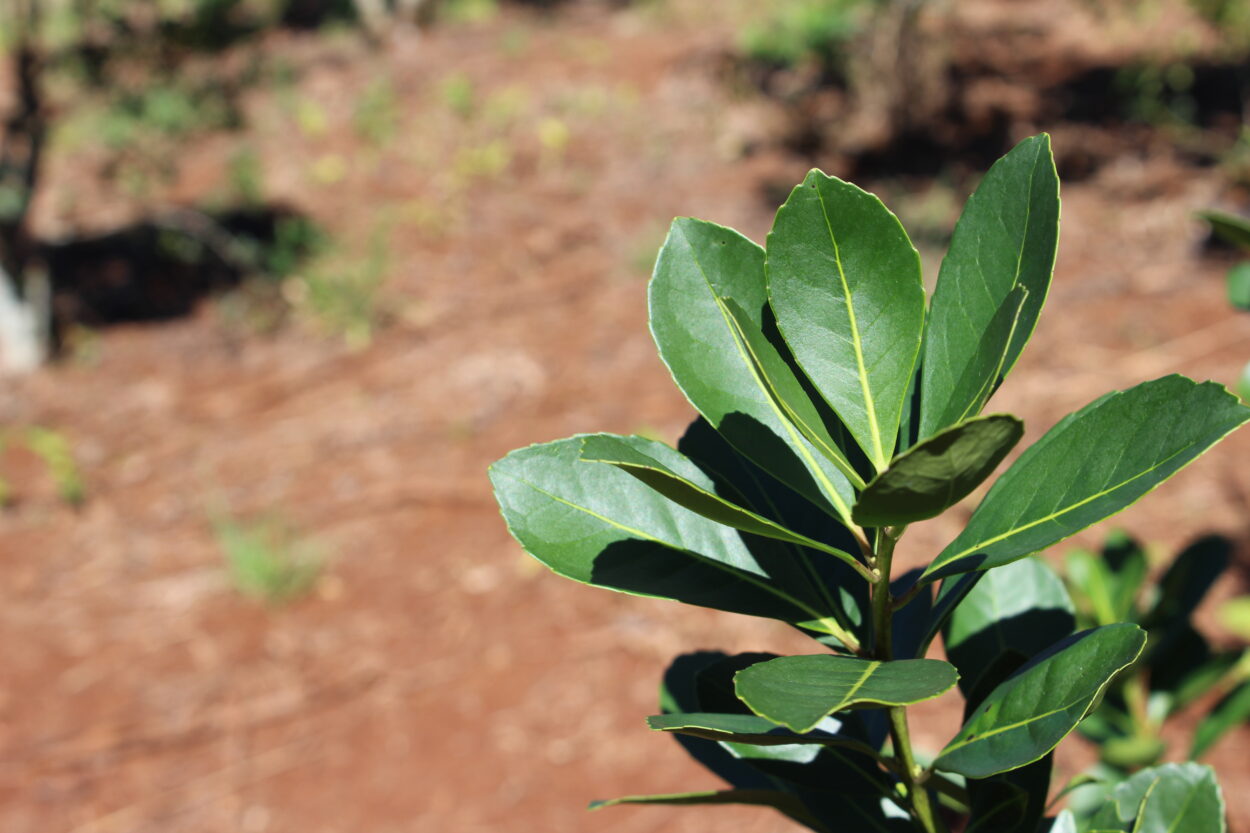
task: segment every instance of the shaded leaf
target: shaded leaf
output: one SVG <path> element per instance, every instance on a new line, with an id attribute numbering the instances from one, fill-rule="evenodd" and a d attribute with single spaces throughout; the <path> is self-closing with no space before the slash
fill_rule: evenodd
<path id="1" fill-rule="evenodd" d="M 648 726 L 653 730 L 678 733 L 711 740 L 762 746 L 774 746 L 792 744 L 815 744 L 851 748 L 870 755 L 875 752 L 862 738 L 839 732 L 843 724 L 835 720 L 823 721 L 808 733 L 795 733 L 777 725 L 768 719 L 752 714 L 692 713 L 675 713 L 647 717 Z"/>
<path id="2" fill-rule="evenodd" d="M 947 656 L 959 671 L 961 689 L 971 702 L 974 698 L 969 695 L 981 688 L 986 694 L 1027 661 L 1072 633 L 1075 623 L 1072 603 L 1061 580 L 1041 558 L 1030 557 L 989 571 L 955 609 L 943 633 Z M 1000 664 L 1005 654 L 1016 658 L 1010 667 Z"/>
<path id="3" fill-rule="evenodd" d="M 600 434 L 584 437 L 580 457 L 584 461 L 610 464 L 626 471 L 662 495 L 709 520 L 750 533 L 818 550 L 842 560 L 868 578 L 867 570 L 850 554 L 790 530 L 762 516 L 722 498 L 714 492 L 715 486 L 709 481 L 701 485 L 686 479 L 658 459 L 654 453 L 658 444 L 645 438 Z M 668 456 L 679 455 L 676 451 L 660 446 Z"/>
<path id="4" fill-rule="evenodd" d="M 732 789 L 715 791 L 701 791 L 673 794 L 629 796 L 592 802 L 589 806 L 590 810 L 627 804 L 696 805 L 734 804 L 765 806 L 774 808 L 796 821 L 812 829 L 824 831 L 828 829 L 812 816 L 798 796 L 781 791 L 771 790 Z"/>
<path id="5" fill-rule="evenodd" d="M 1213 232 L 1216 236 L 1237 247 L 1250 251 L 1250 219 L 1231 213 L 1214 210 L 1196 211 L 1197 216 L 1210 224 Z"/>
<path id="6" fill-rule="evenodd" d="M 968 201 L 955 228 L 948 251 L 942 263 L 931 304 L 924 349 L 920 437 L 924 437 L 979 412 L 1001 378 L 1011 370 L 1033 331 L 1051 283 L 1059 232 L 1059 183 L 1047 135 L 1027 138 L 992 166 Z"/>
<path id="7" fill-rule="evenodd" d="M 827 715 L 856 705 L 893 706 L 920 702 L 937 696 L 953 687 L 958 676 L 953 666 L 940 660 L 916 659 L 887 662 L 828 655 L 782 657 L 754 665 L 739 672 L 734 679 L 738 697 L 756 714 L 800 733 L 809 731 Z"/>
<path id="8" fill-rule="evenodd" d="M 1047 754 L 1079 723 L 1115 674 L 1135 660 L 1145 643 L 1145 633 L 1132 624 L 1116 624 L 1081 633 L 1061 641 L 997 687 L 975 711 L 935 761 L 936 767 L 974 778 L 981 778 L 1027 765 Z"/>
<path id="9" fill-rule="evenodd" d="M 999 566 L 1041 550 L 1132 504 L 1250 418 L 1250 411 L 1217 383 L 1197 383 L 1175 374 L 1105 396 L 1065 418 L 1030 448 L 996 481 L 959 536 L 927 567 L 924 579 L 928 581 L 962 572 Z"/>
<path id="10" fill-rule="evenodd" d="M 935 517 L 968 495 L 989 476 L 1023 435 L 1023 423 L 1013 416 L 1000 414 L 974 418 L 941 432 L 917 444 L 891 462 L 889 468 L 877 475 L 866 487 L 853 508 L 853 520 L 860 525 L 874 527 L 900 525 Z"/>
<path id="11" fill-rule="evenodd" d="M 1227 732 L 1250 721 L 1250 682 L 1245 682 L 1221 699 L 1211 711 L 1204 717 L 1195 730 L 1189 756 L 1195 759 L 1201 756 Z"/>
<path id="12" fill-rule="evenodd" d="M 678 449 L 703 471 L 715 485 L 716 492 L 807 537 L 825 542 L 844 551 L 853 550 L 857 545 L 850 532 L 836 520 L 770 475 L 735 449 L 702 418 L 697 418 L 687 429 L 678 444 Z M 767 561 L 767 551 L 780 549 L 807 578 L 841 627 L 862 642 L 870 609 L 869 587 L 852 568 L 842 561 L 803 547 L 761 538 L 749 538 L 746 545 Z M 843 640 L 824 636 L 841 646 Z"/>
<path id="13" fill-rule="evenodd" d="M 879 472 L 892 457 L 903 407 L 920 345 L 926 307 L 918 255 L 896 217 L 874 196 L 850 184 L 813 169 L 778 211 L 767 241 L 766 263 L 769 294 L 780 330 L 798 362 Z"/>
<path id="14" fill-rule="evenodd" d="M 1035 833 L 1045 812 L 1053 764 L 1053 756 L 1047 756 L 1022 768 L 988 778 L 969 780 L 967 786 L 971 804 L 969 821 L 964 833 Z"/>
<path id="15" fill-rule="evenodd" d="M 584 464 L 579 459 L 582 436 L 516 450 L 491 466 L 490 477 L 508 527 L 524 549 L 557 573 L 577 581 L 637 595 L 653 596 L 822 628 L 820 621 L 833 616 L 801 567 L 783 555 L 770 560 L 756 557 L 737 532 L 678 506 L 628 474 L 612 466 Z M 682 476 L 706 488 L 712 484 L 697 467 L 660 443 L 654 443 L 649 451 Z"/>
<path id="16" fill-rule="evenodd" d="M 854 493 L 852 484 L 800 434 L 777 405 L 737 333 L 723 300 L 729 297 L 751 317 L 752 330 L 763 331 L 763 315 L 768 306 L 763 249 L 734 230 L 702 221 L 683 218 L 675 220 L 659 256 L 649 288 L 650 327 L 660 354 L 688 401 L 735 447 L 754 462 L 828 512 L 847 520 Z"/>

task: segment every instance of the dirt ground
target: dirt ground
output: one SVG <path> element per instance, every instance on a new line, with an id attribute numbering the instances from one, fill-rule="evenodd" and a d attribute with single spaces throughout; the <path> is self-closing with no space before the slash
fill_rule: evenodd
<path id="1" fill-rule="evenodd" d="M 102 331 L 93 362 L 63 361 L 0 391 L 0 424 L 53 426 L 71 438 L 89 494 L 80 510 L 60 504 L 44 471 L 19 450 L 0 459 L 19 500 L 0 516 L 0 830 L 12 833 L 180 831 L 677 833 L 715 828 L 760 833 L 792 829 L 766 810 L 621 808 L 585 813 L 590 799 L 717 786 L 672 740 L 647 731 L 660 673 L 673 655 L 695 649 L 803 651 L 811 644 L 773 623 L 611 594 L 558 579 L 524 557 L 497 516 L 485 467 L 513 447 L 583 431 L 651 431 L 673 440 L 693 415 L 657 358 L 646 328 L 645 273 L 670 217 L 689 214 L 734 226 L 762 241 L 781 193 L 813 164 L 837 164 L 767 144 L 749 155 L 735 151 L 735 130 L 766 131 L 753 103 L 730 90 L 717 72 L 727 33 L 702 22 L 596 10 L 548 18 L 511 12 L 488 24 L 443 28 L 378 49 L 285 36 L 271 43 L 301 69 L 298 92 L 337 113 L 380 74 L 393 80 L 402 126 L 388 147 L 369 147 L 347 127 L 309 136 L 264 92 L 248 101 L 251 138 L 263 161 L 265 191 L 351 239 L 387 223 L 386 326 L 361 350 L 301 328 L 242 336 L 213 302 L 186 320 Z M 1063 189 L 1063 235 L 1053 290 L 1031 346 L 992 406 L 1023 415 L 1031 438 L 1103 391 L 1173 372 L 1232 383 L 1250 355 L 1250 319 L 1229 309 L 1221 280 L 1228 261 L 1203 256 L 1194 210 L 1230 199 L 1220 175 L 1155 144 L 1114 157 Z M 335 554 L 312 596 L 276 611 L 244 599 L 231 587 L 209 517 L 221 505 L 242 516 L 279 511 Z M 1208 530 L 1247 538 L 1250 432 L 1242 432 L 1116 520 L 1163 553 Z M 91 160 L 54 158 L 36 222 L 51 235 L 77 224 L 104 226 L 128 210 L 78 176 Z M 1250 833 L 1250 730 L 1242 729 L 1208 755 L 1222 777 L 1235 832 Z M 222 135 L 190 145 L 167 200 L 190 201 L 219 184 L 233 139 Z M 453 69 L 508 113 L 467 120 L 445 105 L 439 90 Z M 936 750 L 953 731 L 958 699 L 949 695 L 923 707 L 913 726 L 919 744 Z M 460 151 L 503 136 L 512 150 L 506 171 L 456 169 Z M 920 565 L 952 536 L 951 522 L 922 524 L 905 539 L 900 557 Z M 1246 591 L 1250 557 L 1244 546 L 1219 598 Z M 568 144 L 555 150 L 535 126 L 548 117 L 567 125 Z M 1059 754 L 1069 775 L 1091 758 L 1075 738 Z M 333 183 L 308 173 L 332 155 L 346 164 Z M 1017 137 L 1051 125 L 1015 123 Z"/>

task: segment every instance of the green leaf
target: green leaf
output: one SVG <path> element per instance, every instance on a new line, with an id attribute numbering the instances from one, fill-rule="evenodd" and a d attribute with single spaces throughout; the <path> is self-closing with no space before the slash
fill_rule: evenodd
<path id="1" fill-rule="evenodd" d="M 1219 608 L 1217 614 L 1222 624 L 1234 634 L 1250 643 L 1250 594 L 1227 601 Z"/>
<path id="2" fill-rule="evenodd" d="M 1044 820 L 1039 830 L 1039 833 L 1077 833 L 1077 826 L 1075 817 L 1070 810 L 1064 810 L 1059 815 L 1052 819 L 1048 819 Z"/>
<path id="3" fill-rule="evenodd" d="M 734 322 L 723 299 L 730 298 L 750 317 L 751 330 L 762 332 L 769 311 L 763 249 L 732 229 L 693 219 L 675 219 L 657 262 L 649 288 L 650 327 L 660 354 L 686 398 L 732 445 L 761 467 L 833 515 L 848 521 L 855 490 L 841 471 L 806 440 L 776 402 L 737 332 L 747 322 Z"/>
<path id="4" fill-rule="evenodd" d="M 857 448 L 834 413 L 821 414 L 822 402 L 814 401 L 805 388 L 803 382 L 779 350 L 745 310 L 733 298 L 724 298 L 721 302 L 732 321 L 741 346 L 749 355 L 758 376 L 762 381 L 774 403 L 794 427 L 859 490 L 865 485 L 863 479 L 853 466 L 845 449 Z"/>
<path id="5" fill-rule="evenodd" d="M 773 477 L 736 450 L 701 417 L 694 420 L 678 442 L 678 450 L 698 466 L 715 484 L 716 493 L 807 537 L 818 540 L 845 551 L 856 549 L 858 545 L 846 527 Z M 747 544 L 759 558 L 769 561 L 787 558 L 806 575 L 806 583 L 814 586 L 822 601 L 821 608 L 832 610 L 834 619 L 860 644 L 866 638 L 865 627 L 870 614 L 869 585 L 860 579 L 857 571 L 842 561 L 804 547 L 756 537 L 748 537 Z M 781 553 L 773 556 L 769 551 L 780 549 Z M 847 644 L 843 633 L 838 643 Z M 821 633 L 827 633 L 831 628 L 822 628 Z"/>
<path id="6" fill-rule="evenodd" d="M 989 476 L 1023 435 L 1023 423 L 1013 416 L 997 414 L 974 418 L 924 440 L 893 460 L 889 468 L 877 475 L 862 492 L 853 510 L 853 520 L 860 525 L 873 527 L 900 525 L 935 517 L 964 498 Z"/>
<path id="7" fill-rule="evenodd" d="M 728 789 L 670 794 L 629 796 L 608 800 L 594 801 L 589 806 L 590 810 L 629 804 L 694 805 L 738 804 L 772 807 L 811 829 L 824 831 L 829 830 L 812 816 L 800 798 L 793 794 L 777 790 L 757 789 Z"/>
<path id="8" fill-rule="evenodd" d="M 750 666 L 735 675 L 735 688 L 740 699 L 756 714 L 799 733 L 808 732 L 829 714 L 858 705 L 883 707 L 911 704 L 934 698 L 953 687 L 958 677 L 953 665 L 939 660 L 917 659 L 886 662 L 831 655 L 785 656 Z"/>
<path id="9" fill-rule="evenodd" d="M 1226 212 L 1210 210 L 1196 212 L 1197 216 L 1210 224 L 1213 232 L 1216 236 L 1237 247 L 1250 251 L 1250 219 Z"/>
<path id="10" fill-rule="evenodd" d="M 1061 580 L 1041 558 L 1031 557 L 986 572 L 983 578 L 956 607 L 943 633 L 947 656 L 959 671 L 961 690 L 969 697 L 980 689 L 986 693 L 1030 659 L 1072 633 L 1074 625 L 1073 605 Z M 1013 667 L 1005 667 L 1001 661 L 1006 654 L 1015 658 Z M 999 674 L 986 674 L 998 668 Z"/>
<path id="11" fill-rule="evenodd" d="M 1208 766 L 1192 763 L 1173 763 L 1142 770 L 1116 786 L 1112 792 L 1110 803 L 1090 820 L 1090 828 L 1148 833 L 1225 833 L 1224 802 L 1213 771 Z"/>
<path id="12" fill-rule="evenodd" d="M 1011 370 L 1032 333 L 1049 290 L 1057 247 L 1059 227 L 1059 186 L 1048 135 L 1027 138 L 991 167 L 967 203 L 956 226 L 935 287 L 925 339 L 921 399 L 921 438 L 979 412 L 1000 380 Z"/>
<path id="13" fill-rule="evenodd" d="M 1107 395 L 1062 420 L 1022 455 L 994 484 L 961 533 L 926 569 L 922 581 L 1005 564 L 1054 544 L 1136 501 L 1250 418 L 1250 411 L 1217 383 L 1199 383 L 1173 375 Z"/>
<path id="14" fill-rule="evenodd" d="M 1027 766 L 985 779 L 968 780 L 967 788 L 970 799 L 970 818 L 964 833 L 1036 833 L 1039 823 L 1044 815 L 1053 766 L 1053 756 L 1049 755 Z"/>
<path id="15" fill-rule="evenodd" d="M 812 170 L 779 210 L 768 238 L 766 260 L 768 289 L 780 330 L 802 368 L 879 471 L 885 469 L 893 454 L 903 406 L 920 346 L 926 309 L 919 256 L 896 217 L 874 196 L 853 185 Z"/>
<path id="16" fill-rule="evenodd" d="M 1245 682 L 1223 698 L 1199 724 L 1195 731 L 1189 757 L 1196 759 L 1202 755 L 1227 732 L 1250 721 L 1250 682 Z"/>
<path id="17" fill-rule="evenodd" d="M 1241 262 L 1230 269 L 1226 279 L 1227 293 L 1230 304 L 1241 310 L 1250 310 L 1250 262 Z"/>
<path id="18" fill-rule="evenodd" d="M 935 767 L 977 779 L 1022 767 L 1045 756 L 1070 732 L 1090 710 L 1109 681 L 1138 657 L 1145 643 L 1145 633 L 1133 624 L 1117 624 L 1077 634 L 1058 643 L 998 686 L 973 713 L 935 761 Z"/>
<path id="19" fill-rule="evenodd" d="M 1135 601 L 1147 574 L 1148 562 L 1145 552 L 1138 543 L 1122 531 L 1115 531 L 1106 538 L 1101 553 L 1097 554 L 1082 550 L 1074 550 L 1065 557 L 1065 564 L 1071 587 L 1079 602 L 1082 615 L 1093 620 L 1094 625 L 1111 624 L 1115 622 L 1139 619 Z"/>
<path id="20" fill-rule="evenodd" d="M 823 721 L 813 730 L 803 734 L 790 731 L 765 718 L 752 714 L 694 713 L 672 713 L 647 717 L 648 726 L 653 730 L 678 733 L 709 740 L 764 746 L 774 746 L 794 744 L 815 744 L 851 748 L 866 754 L 875 755 L 875 751 L 860 738 L 822 730 L 826 722 L 837 725 L 836 721 Z"/>
<path id="21" fill-rule="evenodd" d="M 820 621 L 832 615 L 804 567 L 782 553 L 757 558 L 738 533 L 674 504 L 631 475 L 612 466 L 585 464 L 578 459 L 583 436 L 516 450 L 491 466 L 491 479 L 508 528 L 524 549 L 557 573 L 577 581 L 632 594 L 664 598 L 821 628 Z M 704 488 L 712 486 L 708 477 L 680 454 L 656 442 L 649 452 L 676 472 Z"/>
<path id="22" fill-rule="evenodd" d="M 583 440 L 580 456 L 583 461 L 610 464 L 627 472 L 659 493 L 687 509 L 715 522 L 757 535 L 812 548 L 841 559 L 870 580 L 870 575 L 855 557 L 843 551 L 790 530 L 762 516 L 735 504 L 715 494 L 713 484 L 699 485 L 681 476 L 652 455 L 658 443 L 641 437 L 602 434 L 586 436 Z M 680 455 L 676 451 L 663 447 L 667 455 Z M 691 468 L 695 464 L 686 461 Z"/>

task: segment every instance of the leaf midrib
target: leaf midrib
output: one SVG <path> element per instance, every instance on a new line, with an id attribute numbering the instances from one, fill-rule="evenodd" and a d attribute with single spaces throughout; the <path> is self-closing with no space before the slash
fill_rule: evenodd
<path id="1" fill-rule="evenodd" d="M 875 403 L 869 382 L 863 355 L 862 337 L 859 332 L 853 297 L 845 272 L 836 235 L 833 230 L 825 200 L 820 188 L 816 185 L 815 190 L 833 249 L 835 263 L 846 300 L 846 307 L 851 333 L 851 340 L 855 355 L 861 389 L 865 402 L 865 411 L 869 424 L 870 434 L 874 449 L 874 462 L 879 470 L 884 469 L 888 464 L 881 437 L 881 433 L 876 413 Z"/>

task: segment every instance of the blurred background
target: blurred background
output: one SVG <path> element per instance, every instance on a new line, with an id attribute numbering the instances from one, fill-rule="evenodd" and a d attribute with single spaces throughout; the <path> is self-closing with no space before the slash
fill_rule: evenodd
<path id="1" fill-rule="evenodd" d="M 879 193 L 921 247 L 930 284 L 954 221 L 980 173 L 1023 136 L 1050 131 L 1063 183 L 1063 231 L 1054 286 L 1032 346 L 991 407 L 1024 415 L 1030 439 L 1102 392 L 1175 371 L 1236 386 L 1250 352 L 1250 286 L 1230 296 L 1224 275 L 1244 257 L 1195 213 L 1223 209 L 1226 240 L 1250 206 L 1250 6 L 1240 0 L 547 0 L 0 0 L 0 433 L 0 829 L 9 833 L 160 831 L 458 831 L 788 831 L 785 820 L 759 808 L 617 808 L 586 814 L 589 799 L 717 786 L 673 741 L 646 730 L 660 675 L 673 655 L 695 649 L 810 651 L 811 644 L 771 623 L 582 588 L 549 575 L 510 541 L 490 495 L 486 465 L 513 447 L 585 431 L 639 432 L 673 442 L 693 415 L 658 360 L 646 328 L 645 283 L 671 217 L 687 214 L 734 226 L 762 243 L 777 204 L 814 165 Z M 1220 605 L 1250 589 L 1250 432 L 1241 432 L 1116 521 L 1144 542 L 1155 570 L 1198 534 L 1218 532 L 1233 541 L 1232 565 L 1198 609 L 1195 622 L 1217 648 L 1243 645 Z M 1250 730 L 1243 726 L 1202 757 L 1221 771 L 1235 831 L 1250 832 Z M 940 698 L 913 725 L 920 745 L 938 749 L 960 717 L 954 699 Z M 940 518 L 909 535 L 898 558 L 921 565 L 954 534 Z M 1063 775 L 1092 762 L 1092 748 L 1073 738 L 1058 758 Z M 1106 525 L 1072 544 L 1095 545 Z"/>

